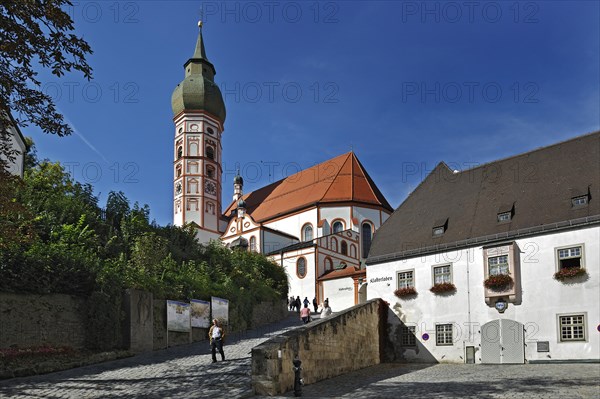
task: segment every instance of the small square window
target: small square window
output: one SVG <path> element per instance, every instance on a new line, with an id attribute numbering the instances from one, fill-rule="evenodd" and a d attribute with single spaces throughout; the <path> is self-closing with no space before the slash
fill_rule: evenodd
<path id="1" fill-rule="evenodd" d="M 579 207 L 584 206 L 588 204 L 588 195 L 582 195 L 584 196 L 580 196 L 574 197 L 571 199 L 572 207 Z"/>
<path id="2" fill-rule="evenodd" d="M 574 247 L 563 248 L 557 249 L 558 266 L 559 270 L 567 268 L 579 268 L 583 267 L 582 261 L 583 247 L 581 246 L 572 246 Z"/>
<path id="3" fill-rule="evenodd" d="M 436 346 L 444 346 L 453 345 L 453 328 L 452 324 L 440 324 L 436 326 Z"/>
<path id="4" fill-rule="evenodd" d="M 585 332 L 586 328 L 585 323 L 585 314 L 576 314 L 574 315 L 567 315 L 559 316 L 560 342 L 579 341 L 586 341 Z"/>
<path id="5" fill-rule="evenodd" d="M 397 288 L 400 289 L 405 288 L 414 287 L 414 284 L 413 271 L 408 271 L 404 272 L 399 272 L 397 276 L 398 286 Z"/>
<path id="6" fill-rule="evenodd" d="M 512 215 L 511 212 L 505 212 L 497 214 L 497 218 L 498 222 L 506 222 L 511 220 L 512 219 Z"/>
<path id="7" fill-rule="evenodd" d="M 406 347 L 414 347 L 416 346 L 416 342 L 415 331 L 416 330 L 415 326 L 407 326 L 403 325 L 402 327 L 401 325 L 401 346 Z"/>

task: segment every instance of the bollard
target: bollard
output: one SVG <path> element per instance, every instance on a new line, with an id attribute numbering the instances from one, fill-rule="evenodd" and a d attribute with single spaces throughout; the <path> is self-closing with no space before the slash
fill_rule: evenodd
<path id="1" fill-rule="evenodd" d="M 303 395 L 302 394 L 302 390 L 303 380 L 301 377 L 301 362 L 297 355 L 293 361 L 295 377 L 294 375 L 294 396 L 298 397 Z"/>

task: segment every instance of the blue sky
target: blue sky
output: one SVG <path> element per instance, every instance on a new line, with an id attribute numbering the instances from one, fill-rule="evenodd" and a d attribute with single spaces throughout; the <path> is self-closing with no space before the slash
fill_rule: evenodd
<path id="1" fill-rule="evenodd" d="M 44 135 L 32 126 L 22 131 L 35 139 L 40 157 L 65 163 L 79 181 L 92 183 L 103 204 L 109 191 L 122 190 L 130 200 L 148 204 L 157 223 L 166 224 L 172 221 L 172 165 L 174 129 L 170 104 L 171 92 L 184 76 L 183 63 L 193 54 L 201 8 L 204 12 L 204 36 L 208 56 L 217 69 L 216 80 L 224 94 L 227 110 L 223 147 L 224 171 L 223 207 L 229 203 L 236 164 L 241 165 L 247 192 L 352 149 L 394 208 L 398 206 L 436 164 L 442 160 L 459 170 L 600 129 L 600 9 L 596 1 L 450 2 L 375 1 L 303 2 L 96 1 L 78 3 L 71 9 L 77 32 L 89 42 L 95 53 L 88 59 L 94 70 L 94 80 L 88 83 L 75 74 L 58 79 L 42 72 L 43 89 L 53 97 L 78 134 L 65 138 Z"/>

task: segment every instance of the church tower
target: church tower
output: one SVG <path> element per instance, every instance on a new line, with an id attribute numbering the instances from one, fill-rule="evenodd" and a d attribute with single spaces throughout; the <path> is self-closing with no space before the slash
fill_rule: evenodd
<path id="1" fill-rule="evenodd" d="M 216 73 L 215 66 L 207 59 L 202 33 L 202 22 L 198 22 L 199 32 L 194 54 L 184 65 L 185 78 L 175 89 L 172 95 L 172 107 L 175 127 L 173 176 L 174 224 L 178 226 L 194 223 L 198 229 L 197 238 L 201 243 L 220 238 L 222 226 L 220 226 L 222 209 L 221 198 L 222 155 L 221 138 L 224 128 L 226 113 L 224 102 L 220 90 L 213 80 Z"/>

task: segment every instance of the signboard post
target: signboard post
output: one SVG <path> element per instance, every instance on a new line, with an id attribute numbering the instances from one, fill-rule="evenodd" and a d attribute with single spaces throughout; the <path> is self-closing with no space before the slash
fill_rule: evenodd
<path id="1" fill-rule="evenodd" d="M 167 349 L 169 346 L 169 331 L 184 332 L 188 332 L 191 340 L 192 336 L 190 310 L 191 306 L 187 303 L 177 301 L 167 300 Z"/>

